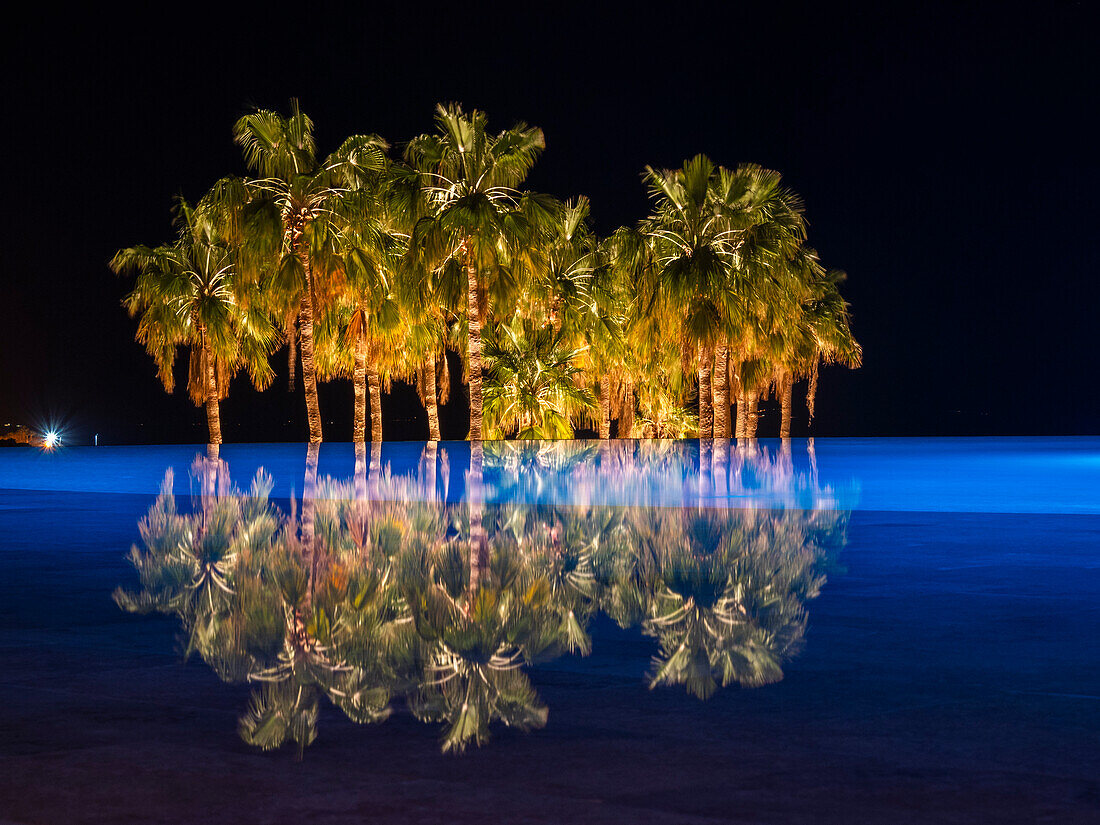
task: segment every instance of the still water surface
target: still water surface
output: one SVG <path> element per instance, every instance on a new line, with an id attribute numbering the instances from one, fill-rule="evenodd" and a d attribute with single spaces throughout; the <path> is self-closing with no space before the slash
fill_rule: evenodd
<path id="1" fill-rule="evenodd" d="M 357 451 L 350 445 L 229 445 L 213 456 L 203 447 L 73 448 L 50 454 L 16 448 L 0 453 L 0 603 L 6 701 L 0 715 L 0 822 L 279 821 L 307 816 L 317 821 L 746 822 L 1097 821 L 1100 794 L 1100 441 L 1087 439 L 818 440 L 814 442 L 612 442 L 387 444 Z"/>

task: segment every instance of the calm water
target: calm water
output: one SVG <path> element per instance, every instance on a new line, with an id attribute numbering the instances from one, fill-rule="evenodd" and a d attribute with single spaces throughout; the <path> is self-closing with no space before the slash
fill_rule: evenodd
<path id="1" fill-rule="evenodd" d="M 790 443 L 614 442 L 470 445 L 391 443 L 357 453 L 350 445 L 229 445 L 210 457 L 204 447 L 71 448 L 50 454 L 24 449 L 0 450 L 0 601 L 5 701 L 0 716 L 0 822 L 860 822 L 1100 822 L 1100 439 L 838 439 Z"/>

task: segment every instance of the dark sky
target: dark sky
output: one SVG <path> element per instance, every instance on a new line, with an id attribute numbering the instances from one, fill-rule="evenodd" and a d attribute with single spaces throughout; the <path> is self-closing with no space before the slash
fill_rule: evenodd
<path id="1" fill-rule="evenodd" d="M 370 9 L 358 17 L 311 8 L 318 19 L 271 17 L 254 5 L 247 21 L 189 6 L 174 18 L 59 15 L 9 25 L 5 52 L 3 245 L 0 315 L 0 422 L 64 420 L 79 439 L 100 431 L 108 441 L 201 440 L 203 417 L 181 393 L 165 395 L 119 301 L 126 288 L 105 266 L 118 247 L 169 240 L 172 195 L 199 196 L 220 175 L 245 172 L 231 135 L 231 123 L 253 104 L 283 109 L 292 95 L 314 119 L 322 153 L 353 132 L 377 132 L 396 144 L 431 128 L 434 103 L 453 99 L 486 110 L 497 129 L 521 120 L 543 127 L 549 144 L 528 185 L 561 196 L 589 194 L 599 232 L 636 221 L 648 207 L 639 174 L 645 164 L 672 166 L 700 151 L 726 166 L 750 160 L 779 170 L 806 201 L 811 240 L 826 264 L 849 272 L 846 290 L 866 360 L 862 370 L 830 369 L 823 376 L 815 432 L 821 435 L 1018 434 L 1094 434 L 1100 431 L 1094 318 L 1100 302 L 1094 247 L 1098 175 L 1094 126 L 1098 69 L 1086 3 L 922 7 L 909 13 L 824 8 L 666 5 L 662 16 L 601 14 L 594 3 L 575 11 L 555 3 L 504 18 L 463 8 L 463 16 Z M 303 406 L 280 387 L 258 397 L 240 378 L 223 408 L 227 439 L 305 438 Z M 350 438 L 351 391 L 344 382 L 321 395 L 330 439 Z M 407 393 L 386 399 L 388 434 L 416 438 L 422 425 Z"/>

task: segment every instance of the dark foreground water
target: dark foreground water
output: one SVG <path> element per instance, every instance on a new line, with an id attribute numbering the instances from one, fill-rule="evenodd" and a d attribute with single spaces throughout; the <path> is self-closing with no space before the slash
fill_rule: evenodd
<path id="1" fill-rule="evenodd" d="M 1100 822 L 1100 441 L 1081 439 L 909 439 L 760 442 L 754 445 L 644 442 L 469 446 L 395 443 L 357 455 L 351 446 L 225 446 L 215 459 L 202 447 L 68 449 L 50 455 L 18 448 L 0 452 L 0 822 L 838 822 Z"/>

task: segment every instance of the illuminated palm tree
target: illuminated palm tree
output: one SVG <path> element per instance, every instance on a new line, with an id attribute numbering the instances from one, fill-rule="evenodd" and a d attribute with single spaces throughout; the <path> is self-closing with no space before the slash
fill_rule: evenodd
<path id="1" fill-rule="evenodd" d="M 404 374 L 412 373 L 419 397 L 424 405 L 428 421 L 428 441 L 440 441 L 439 405 L 446 403 L 451 392 L 451 379 L 447 356 L 448 348 L 457 348 L 457 335 L 453 327 L 462 302 L 458 296 L 456 279 L 448 276 L 446 269 L 437 270 L 427 266 L 417 256 L 406 254 L 397 267 L 396 293 L 401 311 L 401 325 L 405 334 L 403 341 Z"/>
<path id="2" fill-rule="evenodd" d="M 234 137 L 242 148 L 247 166 L 261 176 L 248 183 L 261 197 L 252 209 L 252 242 L 269 254 L 275 291 L 281 295 L 289 313 L 296 307 L 310 442 L 322 442 L 321 416 L 318 403 L 314 337 L 314 316 L 317 302 L 325 297 L 326 283 L 318 283 L 329 270 L 325 258 L 335 253 L 338 233 L 332 218 L 338 217 L 340 199 L 364 180 L 384 171 L 386 143 L 376 135 L 357 135 L 346 139 L 337 151 L 322 161 L 317 159 L 312 120 L 299 109 L 297 101 L 292 99 L 289 117 L 262 108 L 240 118 L 234 126 Z"/>
<path id="3" fill-rule="evenodd" d="M 597 388 L 598 407 L 597 430 L 600 440 L 610 439 L 611 419 L 619 419 L 619 438 L 630 437 L 624 430 L 631 426 L 635 407 L 632 386 L 638 360 L 625 339 L 635 285 L 625 277 L 619 258 L 625 258 L 623 251 L 629 244 L 618 232 L 595 247 L 588 257 L 591 262 L 585 290 L 577 307 L 574 327 L 584 345 L 581 362 L 589 376 L 589 385 Z"/>
<path id="4" fill-rule="evenodd" d="M 588 224 L 590 205 L 588 198 L 581 196 L 561 204 L 558 218 L 543 241 L 531 291 L 539 304 L 537 307 L 523 307 L 528 316 L 545 315 L 545 321 L 556 331 L 575 329 L 584 326 L 583 315 L 591 308 L 593 277 L 601 264 L 597 241 Z"/>
<path id="5" fill-rule="evenodd" d="M 738 400 L 738 421 L 749 423 L 741 428 L 740 437 L 747 434 L 746 427 L 755 426 L 757 398 L 764 388 L 740 382 L 741 373 L 753 370 L 741 363 L 752 358 L 774 358 L 777 351 L 772 332 L 793 323 L 800 283 L 788 264 L 806 235 L 801 202 L 796 194 L 783 187 L 780 173 L 751 164 L 743 164 L 732 170 L 720 169 L 714 188 L 714 198 L 721 206 L 721 211 L 734 251 L 731 261 L 728 300 L 723 306 L 722 330 L 716 345 L 713 390 L 716 411 L 715 437 L 728 438 L 732 435 L 729 415 L 731 395 Z M 731 394 L 730 377 L 734 380 Z"/>
<path id="6" fill-rule="evenodd" d="M 168 392 L 174 391 L 173 369 L 178 346 L 188 346 L 191 351 L 188 388 L 193 403 L 206 409 L 209 444 L 222 443 L 219 401 L 226 396 L 231 378 L 244 367 L 258 390 L 265 389 L 274 377 L 267 358 L 277 334 L 269 319 L 269 300 L 254 282 L 241 275 L 239 254 L 225 234 L 227 215 L 211 192 L 194 208 L 181 198 L 177 205 L 178 240 L 173 244 L 153 248 L 142 246 L 121 249 L 109 264 L 115 272 L 136 275 L 134 288 L 123 301 L 131 316 L 140 317 L 136 339 L 144 345 L 158 367 L 158 376 Z"/>
<path id="7" fill-rule="evenodd" d="M 402 323 L 401 310 L 394 292 L 397 263 L 404 251 L 405 237 L 395 230 L 386 209 L 384 186 L 386 182 L 379 178 L 371 189 L 362 188 L 345 194 L 329 222 L 335 231 L 333 253 L 327 257 L 330 299 L 318 317 L 316 335 L 316 361 L 321 378 L 350 377 L 353 383 L 354 402 L 353 441 L 362 443 L 366 436 L 367 401 L 369 394 L 372 442 L 382 441 L 381 390 L 383 373 L 390 373 L 405 361 L 408 324 Z"/>
<path id="8" fill-rule="evenodd" d="M 729 279 L 736 249 L 724 203 L 714 197 L 714 191 L 719 182 L 719 171 L 706 156 L 698 155 L 675 170 L 657 170 L 647 166 L 645 176 L 654 204 L 653 213 L 643 222 L 642 229 L 652 247 L 652 266 L 646 268 L 648 277 L 644 287 L 647 299 L 645 312 L 679 318 L 679 335 L 685 363 L 693 359 L 697 367 L 699 407 L 699 438 L 710 438 L 713 434 L 713 415 L 711 381 L 714 345 L 718 338 L 731 293 Z"/>
<path id="9" fill-rule="evenodd" d="M 613 374 L 620 391 L 608 393 L 613 401 L 618 400 L 620 438 L 686 438 L 697 433 L 698 417 L 683 406 L 685 376 L 690 372 L 681 343 L 680 313 L 672 302 L 655 300 L 654 288 L 656 264 L 645 224 L 638 228 L 619 228 L 603 243 L 603 252 L 610 274 L 605 292 L 611 306 L 616 307 L 617 341 L 608 358 L 615 366 Z M 601 336 L 593 341 L 593 349 L 601 350 Z"/>
<path id="10" fill-rule="evenodd" d="M 582 370 L 575 364 L 579 351 L 568 344 L 563 333 L 548 326 L 542 327 L 517 315 L 509 324 L 500 324 L 486 340 L 484 355 L 487 370 L 484 415 L 486 436 L 499 439 L 512 435 L 521 439 L 560 439 L 573 437 L 572 419 L 590 414 L 596 405 L 588 390 L 576 384 Z"/>
<path id="11" fill-rule="evenodd" d="M 462 293 L 467 333 L 467 369 L 470 392 L 470 440 L 481 440 L 483 427 L 482 362 L 482 328 L 492 303 L 505 303 L 530 268 L 532 242 L 551 225 L 556 211 L 553 200 L 517 190 L 544 147 L 543 131 L 520 124 L 495 136 L 487 132 L 487 115 L 476 110 L 467 114 L 456 104 L 437 106 L 437 134 L 419 136 L 409 143 L 404 156 L 420 178 L 420 218 L 413 230 L 409 250 L 421 268 L 433 271 L 451 293 Z"/>

